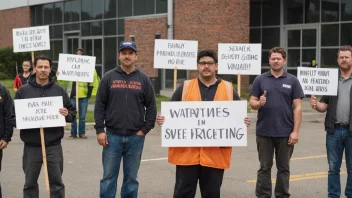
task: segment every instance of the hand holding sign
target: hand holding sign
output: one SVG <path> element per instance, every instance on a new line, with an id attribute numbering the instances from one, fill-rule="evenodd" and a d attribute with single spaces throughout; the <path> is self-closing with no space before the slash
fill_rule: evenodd
<path id="1" fill-rule="evenodd" d="M 164 123 L 165 119 L 165 117 L 160 115 L 158 115 L 157 118 L 157 124 L 160 126 Z"/>
<path id="2" fill-rule="evenodd" d="M 316 110 L 317 100 L 315 95 L 311 95 L 310 103 L 313 109 Z"/>
<path id="3" fill-rule="evenodd" d="M 260 96 L 260 100 L 258 101 L 260 101 L 260 105 L 263 106 L 265 105 L 266 101 L 266 93 L 267 93 L 265 90 L 262 96 Z"/>

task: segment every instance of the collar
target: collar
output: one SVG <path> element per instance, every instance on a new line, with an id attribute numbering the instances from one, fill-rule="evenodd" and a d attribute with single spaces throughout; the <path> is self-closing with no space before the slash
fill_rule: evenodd
<path id="1" fill-rule="evenodd" d="M 266 71 L 266 76 L 270 77 L 274 77 L 271 71 L 271 68 L 267 73 Z M 286 78 L 287 76 L 287 72 L 284 70 L 283 74 L 277 78 Z"/>

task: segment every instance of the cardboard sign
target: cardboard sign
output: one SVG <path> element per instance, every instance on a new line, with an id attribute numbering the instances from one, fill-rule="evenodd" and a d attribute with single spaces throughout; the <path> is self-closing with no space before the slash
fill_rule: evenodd
<path id="1" fill-rule="evenodd" d="M 226 44 L 218 43 L 218 74 L 234 74 L 255 75 L 261 75 L 261 44 Z"/>
<path id="2" fill-rule="evenodd" d="M 16 125 L 17 129 L 45 128 L 49 127 L 53 127 L 66 126 L 65 117 L 59 113 L 59 109 L 63 107 L 63 100 L 61 95 L 56 97 L 48 97 L 25 99 L 18 99 L 14 100 L 15 107 L 16 121 Z"/>
<path id="3" fill-rule="evenodd" d="M 154 68 L 170 69 L 174 69 L 176 67 L 181 70 L 197 70 L 197 61 L 198 41 L 174 40 L 159 39 L 155 39 L 154 60 Z"/>
<path id="4" fill-rule="evenodd" d="M 94 71 L 95 67 L 96 57 L 90 56 L 77 55 L 65 54 L 59 54 L 58 71 L 57 79 L 60 80 L 70 81 L 87 82 L 93 82 L 94 78 Z"/>
<path id="5" fill-rule="evenodd" d="M 21 28 L 13 29 L 13 48 L 14 52 L 29 52 L 33 51 L 50 50 L 50 41 L 49 30 L 49 26 L 35 26 L 37 27 Z"/>
<path id="6" fill-rule="evenodd" d="M 229 101 L 185 102 L 161 102 L 161 115 L 165 116 L 165 121 L 162 127 L 162 147 L 193 147 L 230 146 L 247 146 L 247 128 L 244 122 L 244 119 L 247 115 L 247 101 L 243 100 L 244 101 Z"/>
<path id="7" fill-rule="evenodd" d="M 297 70 L 297 77 L 303 89 L 304 93 L 304 94 L 313 95 L 328 95 L 335 96 L 337 95 L 338 87 L 338 72 L 339 72 L 337 68 L 336 69 L 330 68 L 332 69 L 324 68 L 314 68 L 302 67 L 298 67 Z"/>

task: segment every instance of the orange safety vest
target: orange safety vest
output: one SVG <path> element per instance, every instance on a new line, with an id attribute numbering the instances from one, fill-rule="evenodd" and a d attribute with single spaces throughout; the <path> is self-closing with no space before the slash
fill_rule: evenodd
<path id="1" fill-rule="evenodd" d="M 230 163 L 232 150 L 232 147 L 169 147 L 168 152 L 168 162 L 175 165 L 197 165 L 199 164 L 203 166 L 221 169 L 226 169 L 230 167 Z M 184 81 L 182 96 L 182 101 L 202 101 L 198 82 L 198 78 L 191 80 Z M 216 93 L 213 101 L 224 101 L 233 100 L 233 88 L 232 83 L 222 80 L 218 85 Z"/>

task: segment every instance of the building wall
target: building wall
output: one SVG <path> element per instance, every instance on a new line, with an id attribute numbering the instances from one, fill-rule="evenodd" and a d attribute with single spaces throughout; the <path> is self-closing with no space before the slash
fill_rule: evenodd
<path id="1" fill-rule="evenodd" d="M 154 46 L 155 34 L 157 33 L 161 34 L 162 39 L 167 39 L 167 17 L 161 17 L 159 18 L 133 19 L 125 20 L 125 39 L 128 40 L 130 39 L 130 35 L 135 35 L 135 41 L 137 45 L 138 54 L 138 58 L 137 63 L 138 67 L 150 77 L 158 77 L 158 70 L 153 68 L 154 56 Z"/>
<path id="2" fill-rule="evenodd" d="M 196 1 L 182 0 L 174 0 L 174 39 L 183 40 L 198 40 L 199 49 L 211 48 L 217 51 L 218 43 L 249 43 L 249 25 L 250 15 L 249 10 L 250 2 L 247 0 L 227 0 L 220 3 L 216 0 L 200 0 Z M 242 76 L 242 89 L 246 91 L 249 87 L 249 76 Z M 195 72 L 191 72 L 191 77 L 194 77 L 198 74 Z"/>
<path id="3" fill-rule="evenodd" d="M 12 35 L 12 29 L 16 28 L 29 27 L 30 25 L 30 7 L 22 7 L 18 8 L 5 10 L 0 10 L 0 40 L 0 48 L 5 47 L 12 46 L 13 42 Z"/>

